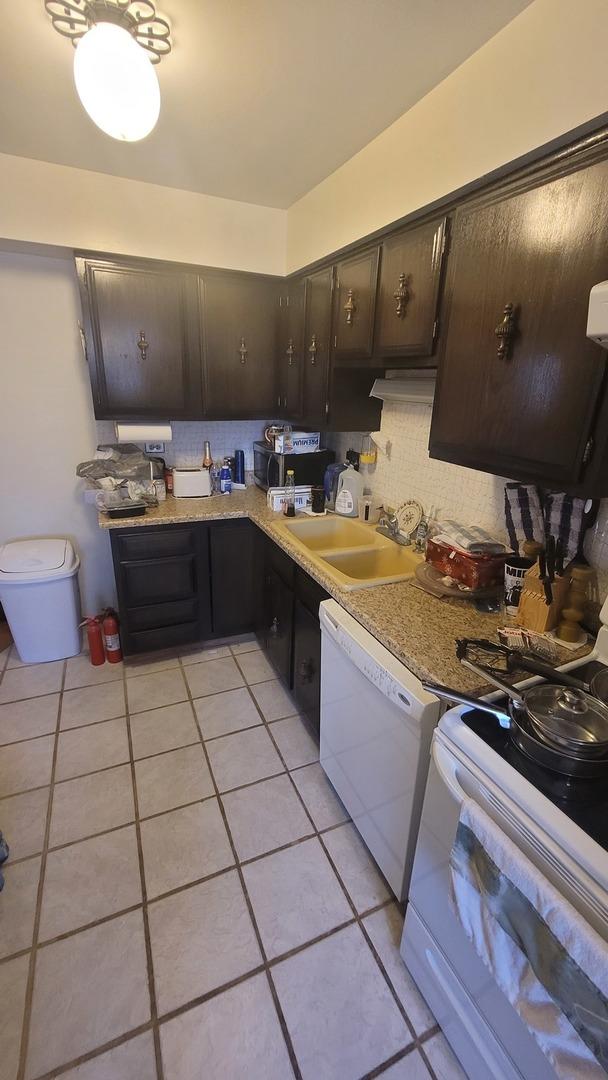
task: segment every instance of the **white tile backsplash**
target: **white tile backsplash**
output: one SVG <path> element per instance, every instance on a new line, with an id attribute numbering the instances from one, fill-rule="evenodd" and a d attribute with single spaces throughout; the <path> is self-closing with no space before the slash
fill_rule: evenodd
<path id="1" fill-rule="evenodd" d="M 167 443 L 164 457 L 168 466 L 194 467 L 202 463 L 204 439 L 210 440 L 212 456 L 215 461 L 226 456 L 233 456 L 236 449 L 243 449 L 245 453 L 245 468 L 250 472 L 253 468 L 253 442 L 263 437 L 264 421 L 172 421 L 173 441 Z M 113 421 L 97 421 L 98 443 L 111 443 L 116 441 Z"/>

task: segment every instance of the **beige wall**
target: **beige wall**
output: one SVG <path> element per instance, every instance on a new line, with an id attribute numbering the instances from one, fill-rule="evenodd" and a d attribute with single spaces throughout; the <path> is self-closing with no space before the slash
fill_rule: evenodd
<path id="1" fill-rule="evenodd" d="M 606 44 L 608 40 L 608 3 L 604 0 L 537 0 L 424 98 L 350 160 L 291 207 L 288 212 L 287 271 L 292 271 L 417 209 L 607 111 L 608 85 L 606 78 Z"/>
<path id="2" fill-rule="evenodd" d="M 275 274 L 285 273 L 286 211 L 204 195 L 0 153 L 0 239 L 73 248 L 82 248 Z"/>
<path id="3" fill-rule="evenodd" d="M 95 508 L 82 502 L 81 483 L 74 474 L 77 463 L 91 456 L 97 442 L 88 374 L 79 339 L 77 321 L 81 314 L 73 260 L 0 253 L 0 386 L 0 444 L 2 448 L 2 467 L 0 471 L 0 543 L 14 538 L 41 535 L 67 535 L 73 540 L 81 558 L 80 584 L 84 611 L 94 613 L 114 598 L 114 587 L 108 534 L 98 530 Z"/>

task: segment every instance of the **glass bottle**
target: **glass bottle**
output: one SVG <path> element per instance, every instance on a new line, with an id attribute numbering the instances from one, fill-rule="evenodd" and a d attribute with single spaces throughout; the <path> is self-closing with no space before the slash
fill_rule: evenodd
<path id="1" fill-rule="evenodd" d="M 284 510 L 284 514 L 289 517 L 295 516 L 295 477 L 294 470 L 291 469 L 287 471 L 285 487 Z"/>
<path id="2" fill-rule="evenodd" d="M 213 462 L 210 446 L 210 441 L 205 439 L 204 444 L 204 448 L 202 466 L 206 469 L 211 469 Z"/>

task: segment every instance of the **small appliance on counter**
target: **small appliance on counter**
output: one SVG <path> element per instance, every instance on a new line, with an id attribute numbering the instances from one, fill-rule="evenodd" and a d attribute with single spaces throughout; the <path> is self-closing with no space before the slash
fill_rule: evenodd
<path id="1" fill-rule="evenodd" d="M 284 487 L 289 468 L 294 470 L 296 485 L 317 486 L 322 485 L 326 467 L 334 461 L 335 455 L 333 451 L 328 449 L 320 449 L 313 452 L 283 453 L 274 450 L 264 441 L 257 441 L 253 443 L 254 457 L 254 476 L 255 484 L 264 490 L 277 487 Z"/>
<path id="2" fill-rule="evenodd" d="M 173 497 L 178 498 L 198 498 L 212 495 L 210 470 L 203 468 L 173 468 Z"/>

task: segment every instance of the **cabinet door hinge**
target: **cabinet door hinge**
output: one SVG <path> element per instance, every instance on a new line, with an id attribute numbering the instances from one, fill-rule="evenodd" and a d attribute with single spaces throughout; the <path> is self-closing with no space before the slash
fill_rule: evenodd
<path id="1" fill-rule="evenodd" d="M 435 342 L 438 336 L 439 328 L 439 319 L 437 318 L 434 320 L 432 338 L 433 338 L 433 342 Z"/>
<path id="2" fill-rule="evenodd" d="M 88 361 L 86 339 L 83 324 L 78 320 L 78 327 L 80 338 L 83 356 L 85 363 L 89 362 Z"/>
<path id="3" fill-rule="evenodd" d="M 592 436 L 587 441 L 584 451 L 582 461 L 582 465 L 587 465 L 591 459 L 593 454 L 594 446 L 594 441 Z"/>
<path id="4" fill-rule="evenodd" d="M 280 393 L 277 400 L 277 405 L 279 409 L 281 406 L 281 396 Z"/>
<path id="5" fill-rule="evenodd" d="M 327 400 L 325 404 L 325 414 L 326 418 L 329 414 L 330 406 L 329 400 Z"/>
<path id="6" fill-rule="evenodd" d="M 334 335 L 334 348 L 337 348 L 337 335 Z"/>

